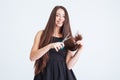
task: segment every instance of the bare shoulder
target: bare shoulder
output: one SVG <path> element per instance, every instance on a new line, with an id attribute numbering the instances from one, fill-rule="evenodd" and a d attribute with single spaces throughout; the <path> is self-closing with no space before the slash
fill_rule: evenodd
<path id="1" fill-rule="evenodd" d="M 39 41 L 43 32 L 43 30 L 40 30 L 36 33 L 34 41 L 36 42 Z"/>
<path id="2" fill-rule="evenodd" d="M 43 32 L 43 30 L 39 30 L 37 33 L 37 35 L 41 35 Z"/>
<path id="3" fill-rule="evenodd" d="M 39 30 L 36 34 L 37 35 L 35 36 L 40 38 L 43 32 L 43 30 Z"/>

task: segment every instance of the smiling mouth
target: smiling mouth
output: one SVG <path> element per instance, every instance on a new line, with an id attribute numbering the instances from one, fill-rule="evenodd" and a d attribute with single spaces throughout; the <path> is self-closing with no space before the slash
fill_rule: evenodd
<path id="1" fill-rule="evenodd" d="M 57 21 L 58 24 L 63 24 L 63 22 Z"/>

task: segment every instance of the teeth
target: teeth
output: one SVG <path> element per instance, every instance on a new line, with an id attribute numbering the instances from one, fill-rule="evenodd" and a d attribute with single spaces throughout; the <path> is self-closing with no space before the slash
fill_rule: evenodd
<path id="1" fill-rule="evenodd" d="M 59 21 L 58 21 L 58 23 L 63 23 Z"/>

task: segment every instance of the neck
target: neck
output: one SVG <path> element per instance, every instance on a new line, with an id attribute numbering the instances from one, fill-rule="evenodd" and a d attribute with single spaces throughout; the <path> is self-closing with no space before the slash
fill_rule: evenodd
<path id="1" fill-rule="evenodd" d="M 55 27 L 54 31 L 53 36 L 60 37 L 62 36 L 60 32 L 61 27 L 60 29 L 60 27 Z"/>

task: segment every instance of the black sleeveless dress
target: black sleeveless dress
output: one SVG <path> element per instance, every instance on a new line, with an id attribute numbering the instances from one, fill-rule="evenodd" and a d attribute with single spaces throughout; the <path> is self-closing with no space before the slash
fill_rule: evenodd
<path id="1" fill-rule="evenodd" d="M 66 59 L 67 51 L 65 48 L 61 49 L 60 49 L 57 53 L 55 49 L 50 49 L 49 52 L 49 61 L 48 61 L 46 66 L 44 70 L 44 72 L 42 72 L 34 76 L 34 80 L 76 80 L 76 79 L 72 70 L 68 70 L 67 66 L 66 65 Z M 52 42 L 61 42 L 63 39 L 64 38 L 53 37 Z"/>

